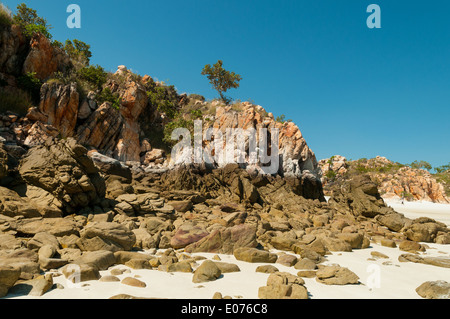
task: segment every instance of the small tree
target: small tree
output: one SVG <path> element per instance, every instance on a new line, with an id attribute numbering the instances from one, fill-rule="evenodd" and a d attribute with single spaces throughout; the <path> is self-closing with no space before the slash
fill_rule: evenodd
<path id="1" fill-rule="evenodd" d="M 17 11 L 13 18 L 15 23 L 21 26 L 25 35 L 30 38 L 34 34 L 40 32 L 50 40 L 53 36 L 49 33 L 49 29 L 52 27 L 48 24 L 46 19 L 38 16 L 36 10 L 27 7 L 26 4 L 22 3 L 17 6 Z"/>
<path id="2" fill-rule="evenodd" d="M 218 60 L 218 62 L 212 66 L 208 64 L 204 67 L 202 71 L 202 75 L 206 75 L 210 81 L 215 90 L 219 93 L 221 100 L 228 105 L 232 100 L 223 94 L 232 88 L 239 88 L 239 83 L 242 79 L 241 76 L 233 72 L 228 71 L 223 68 L 223 61 Z"/>
<path id="3" fill-rule="evenodd" d="M 66 40 L 64 47 L 65 52 L 75 61 L 79 63 L 83 66 L 88 66 L 90 63 L 90 58 L 92 57 L 92 53 L 90 50 L 90 45 L 86 44 L 86 43 L 76 39 L 72 40 L 74 41 L 68 40 Z M 59 47 L 59 42 L 58 45 Z"/>
<path id="4" fill-rule="evenodd" d="M 416 169 L 423 169 L 428 170 L 428 171 L 432 169 L 432 168 L 431 164 L 425 161 L 417 161 L 417 160 L 410 164 L 411 168 Z"/>

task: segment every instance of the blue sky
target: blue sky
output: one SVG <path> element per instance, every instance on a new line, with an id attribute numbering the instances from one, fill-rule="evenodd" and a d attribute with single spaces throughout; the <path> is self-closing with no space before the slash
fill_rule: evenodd
<path id="1" fill-rule="evenodd" d="M 386 0 L 314 0 L 279 0 L 175 0 L 169 1 L 129 0 L 89 0 L 31 0 L 25 2 L 50 22 L 54 39 L 62 41 L 76 38 L 91 44 L 93 53 L 91 62 L 113 72 L 122 63 L 142 75 L 147 74 L 176 86 L 179 92 L 197 93 L 211 99 L 217 96 L 201 72 L 202 67 L 222 59 L 226 68 L 242 75 L 241 87 L 228 93 L 234 99 L 251 100 L 277 115 L 284 114 L 299 126 L 309 145 L 319 160 L 338 154 L 353 159 L 380 155 L 402 163 L 410 163 L 415 160 L 427 160 L 434 166 L 450 163 L 450 26 L 449 19 L 450 1 Z M 68 29 L 66 7 L 73 2 L 81 6 L 82 13 L 82 29 Z M 366 24 L 368 4 L 377 3 L 381 8 L 382 29 L 369 29 Z M 13 9 L 23 1 L 3 0 L 4 4 Z"/>

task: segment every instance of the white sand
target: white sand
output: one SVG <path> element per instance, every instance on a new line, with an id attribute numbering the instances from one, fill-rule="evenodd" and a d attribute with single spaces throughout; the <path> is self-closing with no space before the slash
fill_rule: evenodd
<path id="1" fill-rule="evenodd" d="M 315 279 L 305 278 L 305 284 L 312 299 L 375 299 L 380 298 L 397 299 L 417 299 L 421 297 L 414 291 L 418 286 L 427 281 L 445 280 L 450 282 L 450 268 L 445 268 L 428 265 L 412 263 L 402 263 L 398 262 L 398 256 L 404 253 L 397 248 L 388 248 L 373 243 L 370 248 L 362 250 L 355 250 L 349 253 L 334 253 L 328 256 L 325 264 L 338 264 L 343 267 L 347 267 L 358 275 L 360 279 L 361 285 L 331 286 L 318 283 Z M 242 272 L 234 273 L 227 273 L 217 280 L 213 282 L 198 284 L 192 283 L 192 273 L 168 273 L 155 270 L 130 270 L 130 273 L 117 276 L 121 278 L 138 276 L 140 280 L 147 284 L 147 288 L 136 288 L 124 285 L 119 282 L 111 283 L 105 283 L 98 281 L 83 282 L 81 287 L 71 287 L 62 275 L 54 278 L 54 282 L 63 285 L 65 289 L 53 289 L 40 298 L 45 299 L 104 299 L 119 294 L 127 294 L 139 297 L 179 299 L 210 299 L 216 291 L 234 298 L 258 299 L 258 288 L 265 285 L 269 274 L 256 273 L 255 269 L 262 264 L 254 264 L 238 261 L 232 256 L 220 255 L 223 262 L 229 262 L 237 264 Z M 410 218 L 426 216 L 449 224 L 450 205 L 442 205 L 430 203 L 407 203 L 403 206 L 399 203 L 388 201 L 390 205 Z M 426 244 L 430 247 L 422 256 L 444 256 L 450 259 L 450 245 Z M 389 259 L 368 260 L 372 251 L 377 251 L 389 256 Z M 298 270 L 278 264 L 274 264 L 279 270 L 297 274 Z M 215 254 L 202 253 L 197 254 L 211 259 Z M 112 268 L 130 269 L 124 265 L 117 265 Z M 109 275 L 110 271 L 101 271 L 101 275 Z M 27 296 L 19 296 L 15 298 L 31 298 Z"/>
<path id="2" fill-rule="evenodd" d="M 395 210 L 400 213 L 404 214 L 408 218 L 414 219 L 421 217 L 428 217 L 444 223 L 450 227 L 450 204 L 441 204 L 423 201 L 408 202 L 406 201 L 402 205 L 401 200 L 397 199 L 385 199 L 385 203 L 390 206 Z"/>

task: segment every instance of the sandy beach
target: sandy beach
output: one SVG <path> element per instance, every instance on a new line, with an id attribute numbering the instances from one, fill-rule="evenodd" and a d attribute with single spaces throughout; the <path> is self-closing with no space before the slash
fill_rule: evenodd
<path id="1" fill-rule="evenodd" d="M 126 277 L 134 277 L 146 283 L 146 288 L 138 288 L 125 285 L 119 282 L 88 281 L 75 286 L 66 281 L 63 275 L 54 277 L 54 281 L 60 288 L 51 290 L 39 298 L 46 299 L 106 299 L 119 294 L 126 294 L 138 297 L 151 298 L 186 299 L 211 299 L 216 291 L 233 298 L 252 299 L 258 299 L 258 287 L 265 286 L 269 274 L 255 272 L 256 268 L 262 264 L 238 261 L 232 255 L 219 255 L 221 261 L 238 265 L 241 271 L 234 273 L 225 273 L 216 281 L 198 284 L 192 282 L 193 273 L 171 273 L 155 270 L 134 270 L 122 265 L 117 265 L 106 271 L 101 271 L 102 276 L 110 275 L 110 271 L 115 268 L 123 269 L 127 272 L 117 277 L 121 280 Z M 418 299 L 422 298 L 414 291 L 425 281 L 450 280 L 450 268 L 445 268 L 422 264 L 407 262 L 399 262 L 398 257 L 405 253 L 397 248 L 390 248 L 372 243 L 370 248 L 351 252 L 340 252 L 327 255 L 324 265 L 338 264 L 349 269 L 358 275 L 360 281 L 360 285 L 330 286 L 319 283 L 313 278 L 303 278 L 311 299 Z M 407 203 L 403 205 L 394 201 L 387 201 L 390 205 L 410 218 L 414 218 L 422 216 L 433 218 L 448 224 L 450 219 L 450 205 L 444 205 L 429 203 Z M 426 252 L 419 254 L 423 257 L 445 257 L 450 258 L 450 245 L 426 244 Z M 298 270 L 278 264 L 274 264 L 280 271 L 297 274 Z M 373 250 L 382 253 L 390 257 L 376 259 L 371 256 Z M 198 253 L 191 256 L 202 256 L 212 260 L 215 254 Z M 8 298 L 34 298 L 27 296 L 15 296 L 9 295 Z M 193 268 L 198 267 L 204 260 L 200 260 Z M 281 254 L 285 252 L 272 251 Z"/>

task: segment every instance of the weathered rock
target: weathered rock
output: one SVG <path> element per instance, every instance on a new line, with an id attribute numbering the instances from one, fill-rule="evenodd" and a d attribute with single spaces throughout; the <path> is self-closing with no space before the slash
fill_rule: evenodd
<path id="1" fill-rule="evenodd" d="M 20 268 L 4 265 L 0 265 L 0 297 L 2 297 L 6 295 L 8 291 L 15 283 L 19 278 L 21 273 L 21 272 Z"/>
<path id="2" fill-rule="evenodd" d="M 105 194 L 105 184 L 103 179 L 99 174 L 98 170 L 87 156 L 87 150 L 73 139 L 71 138 L 32 148 L 22 160 L 19 167 L 19 171 L 23 179 L 29 184 L 43 189 L 52 194 L 62 205 L 65 211 L 69 213 L 75 212 L 79 209 L 92 205 L 98 204 Z"/>
<path id="3" fill-rule="evenodd" d="M 221 262 L 217 262 L 216 260 L 216 264 L 221 271 L 222 274 L 227 273 L 239 272 L 241 271 L 238 265 L 231 263 Z"/>
<path id="4" fill-rule="evenodd" d="M 278 272 L 270 275 L 267 281 L 267 286 L 260 287 L 258 291 L 258 297 L 261 299 L 309 299 L 308 292 L 304 286 L 304 280 L 297 276 L 287 273 Z"/>
<path id="5" fill-rule="evenodd" d="M 295 270 L 296 269 L 303 270 L 313 270 L 317 269 L 317 266 L 315 262 L 307 258 L 303 258 L 294 265 Z"/>
<path id="6" fill-rule="evenodd" d="M 450 258 L 446 257 L 422 257 L 418 255 L 412 254 L 403 254 L 399 256 L 398 260 L 401 262 L 410 262 L 426 264 L 445 268 L 450 268 Z"/>
<path id="7" fill-rule="evenodd" d="M 36 233 L 32 239 L 28 241 L 27 245 L 28 249 L 39 249 L 44 246 L 51 246 L 54 250 L 55 251 L 60 248 L 60 245 L 58 239 L 53 235 L 49 233 L 45 232 L 39 232 L 41 233 Z M 47 256 L 50 257 L 52 256 Z"/>
<path id="8" fill-rule="evenodd" d="M 445 232 L 450 233 L 450 231 L 445 224 L 441 223 L 429 218 L 420 218 L 415 220 L 414 220 L 412 224 L 403 231 L 407 238 L 413 241 L 422 242 L 431 242 L 429 243 L 435 242 L 438 232 Z"/>
<path id="9" fill-rule="evenodd" d="M 275 254 L 271 253 L 267 251 L 261 250 L 255 248 L 241 247 L 242 248 L 235 249 L 233 255 L 234 253 L 235 258 L 238 260 L 244 261 L 252 263 L 275 263 L 279 257 Z"/>
<path id="10" fill-rule="evenodd" d="M 21 248 L 25 245 L 23 241 L 19 239 L 12 235 L 6 234 L 0 234 L 0 249 L 15 250 Z"/>
<path id="11" fill-rule="evenodd" d="M 114 254 L 110 251 L 105 251 L 99 250 L 101 251 L 86 252 L 79 258 L 74 261 L 73 260 L 73 264 L 84 265 L 88 265 L 93 267 L 99 270 L 107 270 L 108 268 L 116 263 L 116 259 Z"/>
<path id="12" fill-rule="evenodd" d="M 18 233 L 27 237 L 33 236 L 39 233 L 47 233 L 54 236 L 59 237 L 67 236 L 72 235 L 78 235 L 80 227 L 73 219 L 65 218 L 38 218 L 36 219 L 29 219 L 21 220 L 18 224 L 16 230 Z"/>
<path id="13" fill-rule="evenodd" d="M 53 278 L 51 274 L 48 275 L 40 276 L 37 278 L 23 282 L 17 284 L 12 287 L 9 292 L 13 295 L 26 295 L 36 297 L 40 297 L 50 290 L 53 285 Z"/>
<path id="14" fill-rule="evenodd" d="M 125 165 L 121 162 L 117 160 L 99 153 L 95 151 L 91 151 L 87 154 L 92 160 L 97 168 L 103 173 L 107 175 L 112 175 L 124 177 L 127 180 L 131 181 L 132 177 L 131 171 L 129 167 Z"/>
<path id="15" fill-rule="evenodd" d="M 163 265 L 158 266 L 158 270 L 169 272 L 182 272 L 189 273 L 193 272 L 193 270 L 191 264 L 187 261 L 180 261 L 176 262 Z"/>
<path id="16" fill-rule="evenodd" d="M 101 282 L 120 282 L 120 279 L 118 277 L 114 276 L 106 275 L 107 276 L 103 276 L 98 280 Z"/>
<path id="17" fill-rule="evenodd" d="M 99 250 L 98 247 L 102 247 L 113 252 L 123 250 L 128 251 L 132 249 L 136 241 L 134 233 L 125 226 L 117 223 L 99 222 L 95 223 L 91 223 L 84 228 L 81 233 L 80 241 L 77 243 L 82 250 Z"/>
<path id="18" fill-rule="evenodd" d="M 217 280 L 221 275 L 222 274 L 220 268 L 212 261 L 206 260 L 195 270 L 192 281 L 195 283 L 199 283 L 213 281 Z"/>
<path id="19" fill-rule="evenodd" d="M 136 252 L 124 251 L 118 251 L 113 253 L 117 264 L 124 264 L 133 259 L 137 259 L 141 260 L 144 259 L 148 261 L 153 258 L 154 258 L 154 256 L 146 254 Z"/>
<path id="20" fill-rule="evenodd" d="M 279 272 L 278 268 L 272 265 L 260 265 L 262 266 L 258 266 L 255 271 L 257 272 L 266 273 L 274 273 Z"/>
<path id="21" fill-rule="evenodd" d="M 232 254 L 234 250 L 240 247 L 256 247 L 258 244 L 256 240 L 256 229 L 253 225 L 243 224 L 231 227 L 218 229 L 212 232 L 207 236 L 196 242 L 186 247 L 186 252 L 194 253 L 195 252 L 206 252 L 228 254 Z"/>
<path id="22" fill-rule="evenodd" d="M 321 283 L 328 285 L 338 285 L 359 284 L 359 277 L 354 273 L 347 268 L 342 267 L 338 266 L 326 266 L 316 271 L 316 280 Z"/>
<path id="23" fill-rule="evenodd" d="M 278 263 L 285 266 L 290 267 L 296 264 L 298 260 L 296 256 L 288 254 L 284 254 L 280 256 L 279 256 L 277 260 L 277 264 Z"/>
<path id="24" fill-rule="evenodd" d="M 423 251 L 422 246 L 418 243 L 414 241 L 404 240 L 399 245 L 399 249 L 403 251 L 410 252 L 414 252 Z"/>
<path id="25" fill-rule="evenodd" d="M 377 216 L 375 220 L 382 226 L 386 226 L 389 230 L 397 232 L 400 232 L 405 226 L 406 225 L 411 223 L 411 220 L 408 219 L 404 217 L 404 215 L 394 212 L 391 213 Z"/>
<path id="26" fill-rule="evenodd" d="M 62 272 L 67 280 L 75 284 L 81 283 L 86 281 L 97 280 L 101 278 L 101 276 L 97 267 L 85 264 L 68 264 L 62 268 Z"/>
<path id="27" fill-rule="evenodd" d="M 386 206 L 378 191 L 377 186 L 367 175 L 359 175 L 350 180 L 346 181 L 341 185 L 337 185 L 332 188 L 332 193 L 329 202 L 332 207 L 339 211 L 345 212 L 347 215 L 349 210 L 354 217 L 362 216 L 372 218 L 373 218 L 379 215 L 385 215 L 394 211 L 390 208 L 386 207 Z"/>
<path id="28" fill-rule="evenodd" d="M 124 265 L 133 269 L 151 269 L 153 268 L 150 264 L 148 259 L 132 259 L 128 261 L 124 263 Z"/>
<path id="29" fill-rule="evenodd" d="M 0 251 L 0 266 L 9 266 L 14 267 L 20 269 L 21 274 L 39 274 L 41 271 L 38 261 L 38 254 L 30 250 L 22 248 L 17 250 L 9 251 Z"/>
<path id="30" fill-rule="evenodd" d="M 432 281 L 426 282 L 419 286 L 416 290 L 416 291 L 422 298 L 429 299 L 450 299 L 450 283 L 441 280 L 439 281 Z"/>
<path id="31" fill-rule="evenodd" d="M 196 225 L 191 222 L 187 222 L 180 226 L 177 230 L 175 234 L 172 238 L 170 244 L 174 249 L 178 249 L 183 248 L 193 243 L 197 242 L 208 235 L 209 235 L 208 231 L 200 225 Z"/>
<path id="32" fill-rule="evenodd" d="M 135 278 L 130 277 L 126 277 L 120 282 L 123 284 L 134 287 L 140 288 L 144 288 L 147 286 L 146 283 Z"/>
<path id="33" fill-rule="evenodd" d="M 74 136 L 78 113 L 79 101 L 79 96 L 76 83 L 64 85 L 54 82 L 52 83 L 44 83 L 41 88 L 41 101 L 39 107 L 39 111 L 47 117 L 46 123 L 58 129 L 62 138 L 65 138 Z"/>
<path id="34" fill-rule="evenodd" d="M 15 192 L 9 189 L 0 186 L 0 210 L 1 214 L 11 217 L 22 216 L 26 218 L 41 217 L 40 213 L 36 206 L 32 204 L 28 201 L 22 198 Z"/>
<path id="35" fill-rule="evenodd" d="M 41 33 L 38 32 L 33 35 L 30 44 L 31 49 L 23 64 L 23 73 L 36 73 L 36 77 L 41 80 L 45 80 L 51 76 L 55 72 L 59 71 L 64 72 L 68 70 L 71 64 L 70 60 L 63 50 L 56 47 L 51 44 L 50 40 Z"/>

